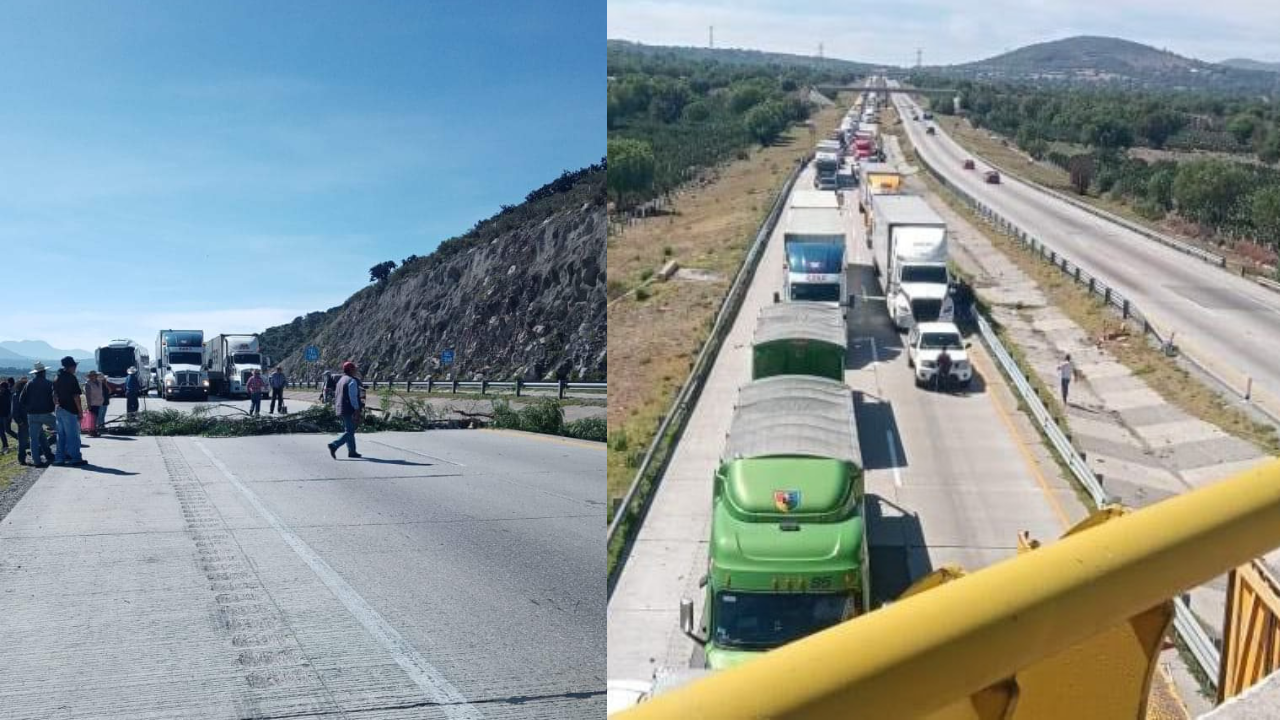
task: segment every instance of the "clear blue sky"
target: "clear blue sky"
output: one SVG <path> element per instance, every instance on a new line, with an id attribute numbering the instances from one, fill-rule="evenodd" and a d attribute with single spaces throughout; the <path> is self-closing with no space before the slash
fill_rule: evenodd
<path id="1" fill-rule="evenodd" d="M 130 337 L 150 346 L 160 326 L 202 329 L 207 333 L 253 331 L 337 304 L 366 283 L 370 265 L 422 254 L 559 174 L 599 160 L 605 149 L 602 83 L 606 5 L 602 0 L 560 1 L 554 11 L 530 2 L 156 2 L 5 2 L 0 13 L 0 240 L 4 261 L 0 340 L 28 338 L 91 349 L 109 338 Z"/>

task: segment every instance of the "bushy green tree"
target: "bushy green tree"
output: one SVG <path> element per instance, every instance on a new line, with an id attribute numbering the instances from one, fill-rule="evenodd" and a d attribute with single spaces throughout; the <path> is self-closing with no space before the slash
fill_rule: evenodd
<path id="1" fill-rule="evenodd" d="M 746 128 L 753 138 L 764 145 L 771 144 L 787 127 L 789 117 L 788 109 L 783 103 L 776 101 L 769 101 L 751 108 L 744 117 L 743 121 Z"/>
<path id="2" fill-rule="evenodd" d="M 620 207 L 625 206 L 624 201 L 627 195 L 641 192 L 648 189 L 653 181 L 655 165 L 654 157 L 651 147 L 646 143 L 635 139 L 610 139 L 607 144 L 607 187 Z"/>
<path id="3" fill-rule="evenodd" d="M 1153 171 L 1147 181 L 1146 197 L 1149 202 L 1165 211 L 1172 209 L 1173 205 L 1173 189 L 1176 172 L 1176 167 L 1162 167 Z"/>
<path id="4" fill-rule="evenodd" d="M 1272 185 L 1260 189 L 1251 195 L 1249 203 L 1251 214 L 1251 220 L 1260 242 L 1275 248 L 1280 245 L 1280 185 Z"/>
<path id="5" fill-rule="evenodd" d="M 1246 113 L 1241 113 L 1234 116 L 1227 122 L 1226 127 L 1227 132 L 1240 144 L 1248 144 L 1253 136 L 1258 127 L 1258 118 L 1252 114 Z"/>
<path id="6" fill-rule="evenodd" d="M 1225 225 L 1232 217 L 1245 194 L 1250 188 L 1250 179 L 1247 172 L 1234 163 L 1218 160 L 1198 160 L 1185 163 L 1179 166 L 1173 185 L 1173 198 L 1180 214 L 1214 228 Z"/>

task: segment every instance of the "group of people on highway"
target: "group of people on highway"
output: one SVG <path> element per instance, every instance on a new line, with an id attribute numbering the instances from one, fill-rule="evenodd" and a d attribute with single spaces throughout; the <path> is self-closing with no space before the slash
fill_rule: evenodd
<path id="1" fill-rule="evenodd" d="M 246 383 L 246 388 L 250 398 L 249 415 L 260 415 L 261 402 L 264 391 L 270 388 L 270 399 L 269 414 L 275 414 L 278 408 L 280 414 L 286 414 L 283 392 L 287 384 L 287 377 L 280 366 L 276 366 L 270 375 L 265 379 L 261 376 L 261 371 L 255 368 Z"/>

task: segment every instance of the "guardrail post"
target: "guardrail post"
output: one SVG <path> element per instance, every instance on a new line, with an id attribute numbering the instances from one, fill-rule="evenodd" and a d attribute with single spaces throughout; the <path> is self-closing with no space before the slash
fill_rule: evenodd
<path id="1" fill-rule="evenodd" d="M 1104 304 L 1109 306 L 1111 303 L 1111 288 L 1108 287 L 1104 289 Z"/>
<path id="2" fill-rule="evenodd" d="M 1081 270 L 1077 265 L 1074 270 L 1074 278 L 1076 283 L 1079 284 L 1081 281 Z"/>
<path id="3" fill-rule="evenodd" d="M 565 378 L 561 377 L 558 381 L 559 385 L 558 390 L 558 399 L 564 399 L 566 395 L 567 387 L 567 382 Z"/>
<path id="4" fill-rule="evenodd" d="M 452 381 L 452 394 L 456 394 L 458 390 L 458 380 L 455 376 Z"/>
<path id="5" fill-rule="evenodd" d="M 1095 279 L 1091 277 L 1088 282 L 1088 291 L 1090 295 L 1095 294 Z"/>
<path id="6" fill-rule="evenodd" d="M 1128 319 L 1130 315 L 1130 304 L 1128 299 L 1124 299 L 1122 306 L 1122 315 L 1124 319 Z"/>
<path id="7" fill-rule="evenodd" d="M 515 395 L 517 398 L 522 396 L 522 389 L 523 383 L 522 378 L 518 377 L 515 380 Z"/>
<path id="8" fill-rule="evenodd" d="M 483 395 L 487 393 L 487 387 L 488 383 L 487 378 L 481 380 L 481 394 Z"/>
<path id="9" fill-rule="evenodd" d="M 410 379 L 411 380 L 406 380 L 406 392 L 411 392 L 413 383 L 414 382 Z"/>
<path id="10" fill-rule="evenodd" d="M 1149 323 L 1146 318 L 1143 318 L 1143 336 L 1147 335 L 1150 331 L 1150 327 Z"/>
<path id="11" fill-rule="evenodd" d="M 1246 383 L 1244 397 L 1245 400 L 1250 400 L 1253 381 L 1251 376 L 1246 376 Z"/>
<path id="12" fill-rule="evenodd" d="M 430 393 L 432 392 L 434 383 L 434 377 L 429 377 L 427 381 L 427 392 Z"/>

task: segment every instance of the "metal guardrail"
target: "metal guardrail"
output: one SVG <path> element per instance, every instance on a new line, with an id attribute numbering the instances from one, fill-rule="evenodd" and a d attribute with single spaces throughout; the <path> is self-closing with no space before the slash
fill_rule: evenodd
<path id="1" fill-rule="evenodd" d="M 714 360 L 737 315 L 764 250 L 795 182 L 810 160 L 806 157 L 799 161 L 788 177 L 761 226 L 716 316 L 712 329 L 680 391 L 665 414 L 637 469 L 634 477 L 609 524 L 605 547 L 611 549 L 616 541 L 622 543 L 616 562 L 607 575 L 607 595 L 611 596 L 617 580 L 629 554 L 631 539 L 644 518 L 667 464 L 677 448 L 692 409 L 696 403 Z M 646 478 L 652 475 L 652 487 L 645 488 Z"/>
<path id="2" fill-rule="evenodd" d="M 983 340 L 1014 386 L 1059 457 L 1099 508 L 1112 502 L 1101 483 L 1052 417 L 1036 392 L 981 313 L 976 313 L 978 327 Z M 1011 223 L 946 179 L 917 152 L 917 160 L 949 190 L 968 204 L 985 220 L 1001 231 L 1019 240 L 1094 293 L 1102 296 L 1106 304 L 1120 311 L 1124 319 L 1140 323 L 1145 333 L 1150 333 L 1163 343 L 1168 342 L 1129 300 L 1115 290 Z M 1202 670 L 1212 683 L 1217 684 L 1221 660 L 1220 653 L 1195 616 L 1184 598 L 1175 598 L 1175 629 Z"/>
<path id="3" fill-rule="evenodd" d="M 517 379 L 512 381 L 476 381 L 436 380 L 432 378 L 421 380 L 374 379 L 365 381 L 366 388 L 377 390 L 381 388 L 402 386 L 407 391 L 412 391 L 416 388 L 429 392 L 471 393 L 488 394 L 490 390 L 501 390 L 505 389 L 513 391 L 516 397 L 521 397 L 527 390 L 554 390 L 559 398 L 564 399 L 569 392 L 589 392 L 603 395 L 607 393 L 607 383 L 599 382 L 573 382 L 563 381 L 541 382 L 530 382 Z M 290 380 L 286 386 L 292 389 L 320 389 L 323 381 L 312 381 Z"/>

